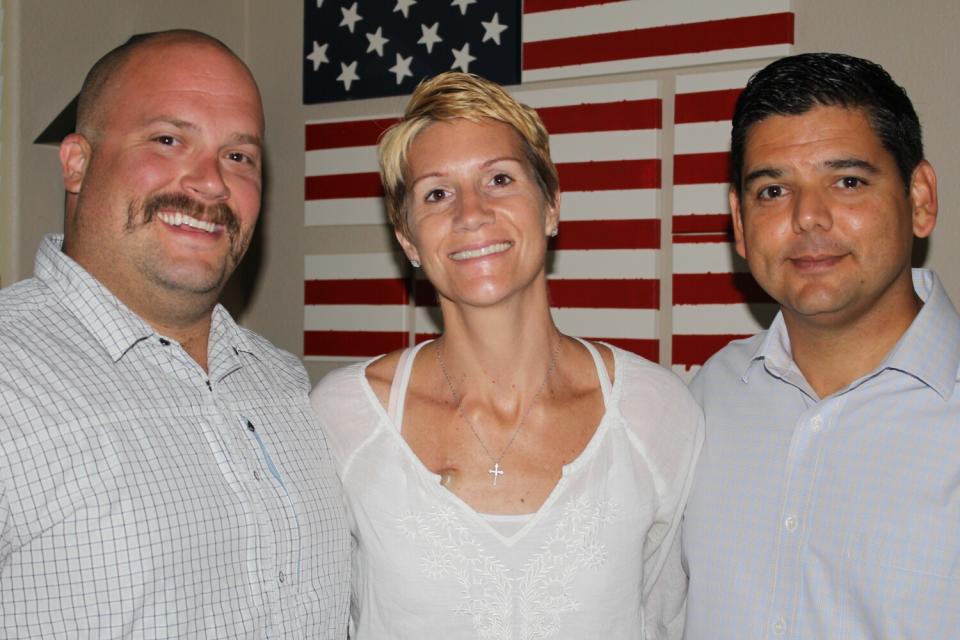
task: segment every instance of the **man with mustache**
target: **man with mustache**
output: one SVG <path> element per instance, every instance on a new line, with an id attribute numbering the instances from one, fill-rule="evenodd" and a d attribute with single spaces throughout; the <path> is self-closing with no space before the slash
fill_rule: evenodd
<path id="1" fill-rule="evenodd" d="M 690 579 L 686 632 L 689 640 L 737 638 L 960 638 L 960 426 L 960 318 L 934 272 L 911 268 L 913 243 L 932 234 L 938 210 L 936 175 L 923 153 L 919 120 L 905 91 L 876 63 L 839 54 L 804 54 L 775 61 L 752 78 L 737 102 L 732 127 L 730 203 L 737 250 L 758 282 L 781 306 L 768 332 L 729 344 L 705 365 L 691 385 L 706 415 L 706 438 L 684 523 L 683 546 Z"/>
<path id="2" fill-rule="evenodd" d="M 222 42 L 199 32 L 180 30 L 151 34 L 112 50 L 92 67 L 79 96 L 77 132 L 65 137 L 59 150 L 67 201 L 63 236 L 47 236 L 38 251 L 35 277 L 0 292 L 0 636 L 24 638 L 133 637 L 346 637 L 350 538 L 325 438 L 309 409 L 307 375 L 296 358 L 236 324 L 216 299 L 248 247 L 260 209 L 264 126 L 260 96 L 250 71 Z"/>

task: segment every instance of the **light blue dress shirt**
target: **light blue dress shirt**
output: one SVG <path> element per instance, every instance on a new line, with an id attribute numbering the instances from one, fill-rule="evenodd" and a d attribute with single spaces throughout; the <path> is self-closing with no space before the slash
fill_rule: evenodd
<path id="1" fill-rule="evenodd" d="M 690 386 L 706 414 L 706 438 L 684 524 L 683 551 L 690 577 L 686 638 L 691 640 L 736 638 L 871 639 L 960 637 L 960 394 L 956 393 L 960 360 L 960 318 L 933 272 L 914 270 L 914 288 L 926 304 L 879 368 L 825 399 L 819 399 L 792 361 L 789 339 L 780 315 L 767 332 L 730 344 L 709 361 Z"/>

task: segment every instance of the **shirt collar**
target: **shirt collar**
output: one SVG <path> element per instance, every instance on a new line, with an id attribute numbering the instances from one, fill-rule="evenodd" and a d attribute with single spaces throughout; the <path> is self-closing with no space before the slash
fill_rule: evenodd
<path id="1" fill-rule="evenodd" d="M 63 304 L 96 339 L 114 362 L 119 361 L 138 342 L 159 335 L 148 323 L 132 311 L 102 284 L 62 251 L 63 235 L 51 233 L 42 240 L 35 262 L 35 276 L 54 291 Z M 232 362 L 231 354 L 248 353 L 256 354 L 247 335 L 239 328 L 227 310 L 218 304 L 213 311 L 211 326 L 210 347 L 211 364 Z M 229 370 L 236 368 L 228 365 Z"/>
<path id="2" fill-rule="evenodd" d="M 935 273 L 926 269 L 913 269 L 912 273 L 914 289 L 924 304 L 917 316 L 895 346 L 871 375 L 884 369 L 895 369 L 917 378 L 945 399 L 949 398 L 955 388 L 960 370 L 960 317 Z M 742 374 L 742 380 L 747 383 L 755 368 L 764 367 L 773 375 L 807 386 L 792 357 L 789 337 L 780 311 L 749 360 Z"/>

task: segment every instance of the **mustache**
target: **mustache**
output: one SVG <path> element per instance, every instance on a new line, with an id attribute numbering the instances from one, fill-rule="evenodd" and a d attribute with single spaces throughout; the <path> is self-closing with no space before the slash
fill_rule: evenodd
<path id="1" fill-rule="evenodd" d="M 206 205 L 182 193 L 162 193 L 150 197 L 138 207 L 136 203 L 131 204 L 126 225 L 126 231 L 132 231 L 153 221 L 159 211 L 166 209 L 173 209 L 197 219 L 206 221 L 224 227 L 232 240 L 240 233 L 240 223 L 235 213 L 230 206 L 225 203 L 221 203 L 214 205 Z M 142 211 L 142 216 L 137 216 L 138 210 Z"/>

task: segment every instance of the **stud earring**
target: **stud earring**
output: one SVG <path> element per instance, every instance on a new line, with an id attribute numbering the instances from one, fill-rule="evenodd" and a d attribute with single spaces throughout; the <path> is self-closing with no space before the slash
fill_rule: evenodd
<path id="1" fill-rule="evenodd" d="M 418 260 L 414 259 L 410 259 L 410 263 L 412 267 L 416 269 L 421 267 L 421 263 Z"/>
<path id="2" fill-rule="evenodd" d="M 550 238 L 551 237 L 557 237 L 559 233 L 559 231 L 558 227 L 554 227 L 549 233 Z"/>

